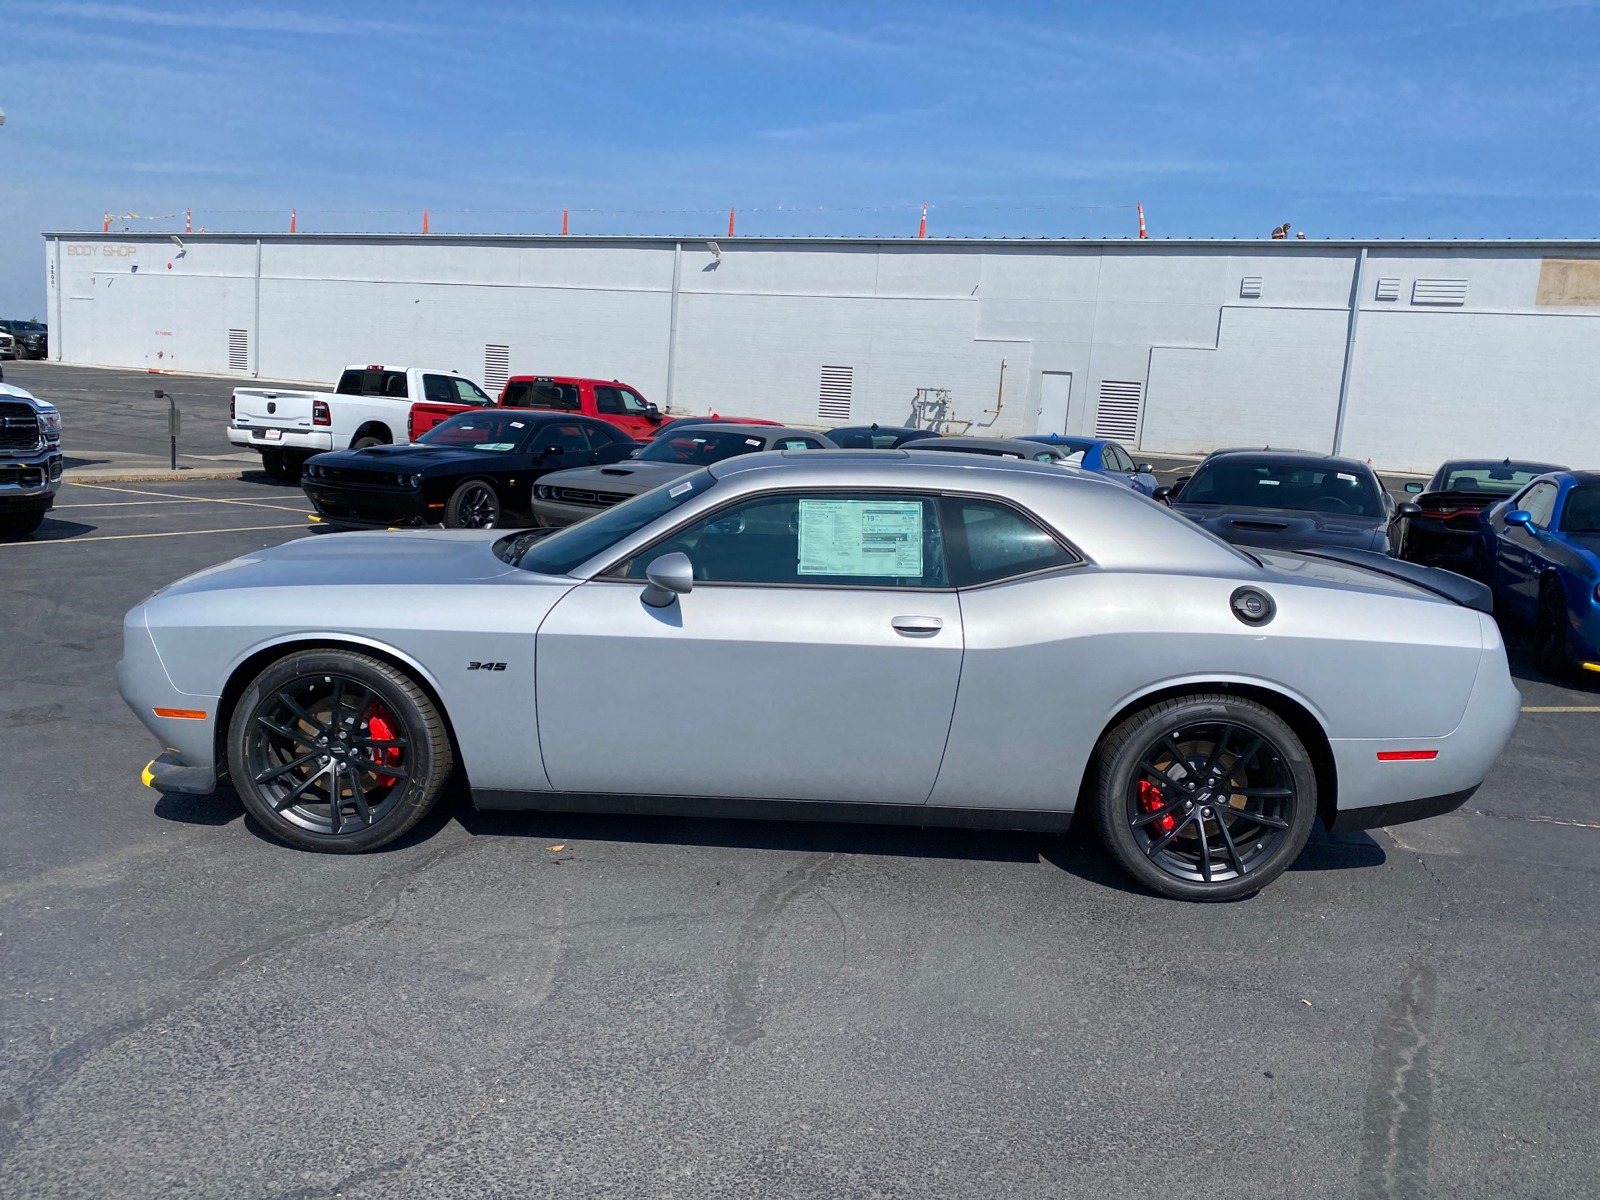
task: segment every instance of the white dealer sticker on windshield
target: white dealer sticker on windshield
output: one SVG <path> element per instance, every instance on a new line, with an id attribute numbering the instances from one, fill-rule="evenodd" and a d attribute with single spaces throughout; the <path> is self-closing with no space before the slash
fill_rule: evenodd
<path id="1" fill-rule="evenodd" d="M 692 482 L 687 481 L 676 485 L 669 490 L 669 497 L 675 498 L 680 495 L 691 490 L 693 486 Z"/>
<path id="2" fill-rule="evenodd" d="M 509 451 L 515 449 L 515 443 L 509 442 L 503 443 L 487 443 L 475 444 L 473 448 L 486 451 Z"/>
<path id="3" fill-rule="evenodd" d="M 911 577 L 922 575 L 923 505 L 919 501 L 803 500 L 799 502 L 799 575 L 878 576 Z"/>

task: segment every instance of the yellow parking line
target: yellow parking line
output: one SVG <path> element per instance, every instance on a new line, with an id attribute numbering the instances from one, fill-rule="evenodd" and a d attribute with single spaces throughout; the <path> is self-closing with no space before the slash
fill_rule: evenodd
<path id="1" fill-rule="evenodd" d="M 1521 712 L 1547 713 L 1576 712 L 1600 712 L 1600 706 L 1523 706 Z"/>
<path id="2" fill-rule="evenodd" d="M 208 497 L 187 497 L 175 498 L 165 493 L 154 493 L 138 489 L 118 488 L 86 483 L 72 485 L 97 490 L 107 490 L 115 493 L 154 496 L 170 501 L 193 503 L 217 503 L 266 508 L 282 511 L 302 512 L 306 510 L 279 505 L 236 499 Z"/>
<path id="3" fill-rule="evenodd" d="M 0 548 L 34 545 L 64 545 L 111 540 L 126 540 L 254 531 L 286 529 L 310 529 L 306 524 L 290 524 L 219 529 L 193 530 L 158 533 L 147 533 L 127 535 L 107 535 L 11 542 L 0 542 Z"/>

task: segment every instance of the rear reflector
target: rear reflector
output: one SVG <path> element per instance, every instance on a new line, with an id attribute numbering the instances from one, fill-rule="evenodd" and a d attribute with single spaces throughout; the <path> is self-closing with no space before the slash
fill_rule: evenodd
<path id="1" fill-rule="evenodd" d="M 1438 750 L 1409 750 L 1407 751 L 1383 751 L 1377 752 L 1377 760 L 1382 761 L 1401 761 L 1434 760 L 1438 754 Z"/>
<path id="2" fill-rule="evenodd" d="M 165 708 L 153 708 L 155 715 L 166 718 L 197 720 L 205 720 L 208 714 L 202 710 L 196 710 Z"/>

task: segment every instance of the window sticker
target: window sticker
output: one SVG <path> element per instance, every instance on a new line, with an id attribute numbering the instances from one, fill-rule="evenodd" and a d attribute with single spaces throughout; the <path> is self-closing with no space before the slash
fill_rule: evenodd
<path id="1" fill-rule="evenodd" d="M 1280 486 L 1281 481 L 1274 479 L 1259 479 L 1257 482 L 1262 486 L 1269 486 L 1273 487 Z"/>
<path id="2" fill-rule="evenodd" d="M 753 438 L 745 438 L 745 444 L 758 447 L 762 445 L 761 439 Z"/>
<path id="3" fill-rule="evenodd" d="M 686 481 L 676 485 L 669 489 L 669 497 L 675 498 L 691 490 L 693 486 L 692 482 Z"/>
<path id="4" fill-rule="evenodd" d="M 1358 479 L 1354 475 L 1341 472 L 1336 475 L 1339 480 L 1356 483 Z"/>
<path id="5" fill-rule="evenodd" d="M 869 500 L 799 500 L 799 575 L 913 577 L 922 576 L 923 504 L 917 501 Z"/>
<path id="6" fill-rule="evenodd" d="M 510 427 L 520 429 L 525 427 L 523 422 L 514 421 L 510 423 Z"/>
<path id="7" fill-rule="evenodd" d="M 475 444 L 473 448 L 486 451 L 509 451 L 515 449 L 515 443 L 509 442 L 502 442 L 500 443 L 485 443 Z"/>

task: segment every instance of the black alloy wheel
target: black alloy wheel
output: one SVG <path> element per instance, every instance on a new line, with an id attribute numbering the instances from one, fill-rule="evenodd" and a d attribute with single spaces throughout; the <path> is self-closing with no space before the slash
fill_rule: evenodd
<path id="1" fill-rule="evenodd" d="M 1541 588 L 1539 606 L 1534 633 L 1536 666 L 1544 675 L 1560 679 L 1571 671 L 1568 649 L 1568 615 L 1564 595 L 1559 584 L 1548 579 Z"/>
<path id="2" fill-rule="evenodd" d="M 25 536 L 34 532 L 41 525 L 46 513 L 42 511 L 0 514 L 0 536 Z"/>
<path id="3" fill-rule="evenodd" d="M 325 852 L 358 852 L 374 849 L 394 840 L 416 824 L 438 800 L 453 769 L 453 755 L 443 720 L 427 694 L 402 672 L 380 660 L 350 652 L 318 651 L 287 656 L 265 669 L 242 696 L 230 722 L 227 757 L 233 783 L 246 807 L 271 833 L 289 844 Z"/>
<path id="4" fill-rule="evenodd" d="M 1152 890 L 1178 899 L 1221 900 L 1247 895 L 1269 884 L 1296 859 L 1309 837 L 1316 807 L 1315 771 L 1301 740 L 1277 714 L 1253 701 L 1221 694 L 1188 696 L 1159 702 L 1129 717 L 1106 736 L 1098 755 L 1097 817 L 1102 839 L 1122 867 Z"/>
<path id="5" fill-rule="evenodd" d="M 470 480 L 457 487 L 446 505 L 445 526 L 452 528 L 483 529 L 493 528 L 498 524 L 501 514 L 501 505 L 494 487 L 484 480 Z"/>

